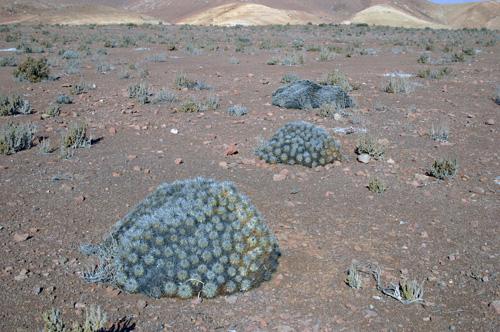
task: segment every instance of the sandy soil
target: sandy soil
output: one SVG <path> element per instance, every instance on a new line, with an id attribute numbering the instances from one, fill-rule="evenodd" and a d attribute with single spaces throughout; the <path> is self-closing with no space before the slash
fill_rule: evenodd
<path id="1" fill-rule="evenodd" d="M 88 149 L 78 149 L 70 160 L 61 160 L 58 151 L 45 155 L 36 147 L 7 156 L 0 154 L 0 284 L 0 331 L 35 331 L 43 326 L 41 313 L 57 306 L 66 320 L 83 320 L 84 308 L 99 304 L 108 314 L 111 323 L 128 316 L 138 331 L 489 331 L 499 330 L 499 315 L 492 302 L 500 300 L 498 275 L 499 249 L 499 163 L 499 107 L 491 100 L 500 77 L 499 46 L 482 46 L 475 43 L 492 37 L 485 34 L 466 37 L 459 33 L 438 37 L 434 32 L 337 27 L 211 28 L 153 27 L 17 27 L 0 33 L 0 48 L 16 47 L 20 41 L 5 42 L 6 36 L 18 34 L 24 39 L 51 40 L 51 52 L 33 55 L 49 57 L 53 74 L 61 74 L 61 79 L 34 84 L 14 80 L 11 67 L 0 67 L 1 94 L 19 93 L 32 102 L 36 114 L 0 118 L 0 124 L 31 121 L 38 125 L 38 137 L 48 137 L 56 148 L 62 134 L 73 121 L 86 121 L 96 142 Z M 79 274 L 92 263 L 77 251 L 81 242 L 99 243 L 113 224 L 161 183 L 198 176 L 233 181 L 257 206 L 278 238 L 283 256 L 272 280 L 249 292 L 208 300 L 152 299 L 140 294 L 130 295 L 105 286 L 84 283 Z M 386 145 L 385 160 L 358 163 L 354 152 L 358 134 L 338 135 L 346 160 L 326 168 L 309 169 L 301 166 L 271 166 L 260 163 L 252 153 L 262 139 L 267 139 L 286 122 L 301 119 L 329 128 L 354 126 L 363 128 Z M 284 74 L 295 73 L 303 78 L 316 79 L 339 68 L 360 88 L 352 92 L 359 106 L 350 116 L 339 120 L 319 117 L 312 112 L 271 107 L 271 96 Z M 217 94 L 222 104 L 218 110 L 194 114 L 175 112 L 179 105 L 142 105 L 127 96 L 127 87 L 142 80 L 155 90 L 163 87 L 175 90 L 174 79 L 181 71 L 214 87 L 211 91 L 176 91 L 180 99 Z M 455 51 L 472 46 L 482 51 L 460 63 L 448 64 L 453 73 L 441 80 L 411 78 L 416 89 L 408 95 L 383 93 L 387 73 L 397 71 L 412 73 L 433 66 L 416 63 L 424 47 L 417 43 L 431 38 L 437 42 L 431 57 L 441 57 L 444 44 L 456 41 Z M 398 282 L 402 277 L 424 281 L 424 304 L 405 305 L 378 292 L 367 276 L 361 290 L 350 289 L 344 282 L 347 269 L 353 260 L 380 264 L 385 282 Z M 329 61 L 318 61 L 319 52 L 292 51 L 292 41 L 302 37 L 307 45 L 371 48 L 376 54 L 345 56 L 345 51 Z M 62 105 L 62 115 L 42 121 L 40 116 L 60 93 L 70 94 L 70 86 L 81 82 L 96 83 L 97 89 L 75 97 L 72 105 Z M 457 158 L 460 170 L 454 178 L 443 182 L 423 176 L 434 160 L 445 157 Z M 91 55 L 80 55 L 81 68 L 79 74 L 69 75 L 62 73 L 66 63 L 57 52 L 62 49 L 76 49 L 88 39 Z M 305 64 L 291 67 L 266 65 L 266 60 L 295 52 L 304 53 Z M 449 143 L 437 143 L 428 137 L 432 124 L 444 122 L 450 126 Z M 132 37 L 138 44 L 124 48 L 107 48 L 108 55 L 97 55 L 105 40 Z M 376 175 L 389 187 L 383 194 L 372 194 L 365 186 Z M 225 113 L 230 104 L 242 104 L 250 110 L 248 115 L 237 119 Z M 249 38 L 253 43 L 242 52 L 234 52 L 238 37 Z M 108 63 L 115 68 L 102 75 L 96 71 L 97 64 Z M 227 157 L 223 151 L 231 143 L 237 143 L 238 153 Z M 144 59 L 154 54 L 166 54 L 165 62 L 152 62 Z M 264 41 L 282 45 L 267 50 L 257 47 Z M 287 169 L 288 175 L 283 181 L 273 181 L 273 176 Z M 150 72 L 141 80 L 139 70 L 130 69 L 131 63 Z M 164 40 L 175 41 L 177 50 L 169 51 Z M 124 71 L 130 72 L 130 79 L 120 79 Z M 20 63 L 27 55 L 14 54 Z"/>

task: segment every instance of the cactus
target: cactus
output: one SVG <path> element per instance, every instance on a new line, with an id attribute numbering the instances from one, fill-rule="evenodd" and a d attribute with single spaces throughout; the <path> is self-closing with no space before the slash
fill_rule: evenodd
<path id="1" fill-rule="evenodd" d="M 114 285 L 129 293 L 142 293 L 156 298 L 163 297 L 173 297 L 188 298 L 199 295 L 209 298 L 238 291 L 246 291 L 259 285 L 261 281 L 269 279 L 276 268 L 280 254 L 277 241 L 256 209 L 246 197 L 238 193 L 234 185 L 229 182 L 218 182 L 209 179 L 198 178 L 163 184 L 114 226 L 110 234 L 101 245 L 85 245 L 80 248 L 85 254 L 98 256 L 99 263 L 97 268 L 84 274 L 84 278 L 90 282 L 101 282 Z"/>
<path id="2" fill-rule="evenodd" d="M 341 159 L 340 147 L 340 143 L 328 134 L 325 130 L 310 123 L 302 121 L 298 121 L 288 123 L 277 131 L 270 141 L 266 142 L 257 149 L 256 154 L 258 157 L 269 163 L 281 163 L 293 165 L 298 164 L 310 167 L 314 167 L 327 164 L 333 161 Z"/>

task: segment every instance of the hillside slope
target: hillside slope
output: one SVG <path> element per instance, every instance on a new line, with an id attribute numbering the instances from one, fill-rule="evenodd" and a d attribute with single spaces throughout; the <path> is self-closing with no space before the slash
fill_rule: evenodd
<path id="1" fill-rule="evenodd" d="M 103 24 L 122 23 L 155 23 L 159 21 L 177 24 L 228 25 L 299 24 L 327 22 L 328 23 L 351 22 L 395 26 L 413 27 L 456 28 L 467 27 L 500 29 L 500 0 L 475 3 L 451 5 L 437 5 L 425 0 L 182 0 L 79 0 L 3 0 L 0 6 L 0 23 L 27 22 L 80 24 L 93 23 Z"/>

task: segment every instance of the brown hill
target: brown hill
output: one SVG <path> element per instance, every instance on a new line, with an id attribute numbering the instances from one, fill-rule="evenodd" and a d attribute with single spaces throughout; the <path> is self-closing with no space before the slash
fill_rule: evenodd
<path id="1" fill-rule="evenodd" d="M 175 1 L 171 0 L 51 0 L 4 0 L 5 4 L 0 5 L 0 22 L 37 22 L 79 24 L 88 23 L 98 23 L 102 24 L 131 22 L 138 23 L 163 21 L 164 22 L 209 25 L 232 25 L 236 24 L 251 25 L 274 24 L 300 24 L 325 22 L 329 23 L 352 22 L 394 26 L 448 28 L 473 27 L 484 27 L 500 29 L 500 1 L 487 1 L 476 3 L 452 5 L 437 5 L 425 0 L 274 0 L 212 0 L 208 1 L 192 0 Z"/>

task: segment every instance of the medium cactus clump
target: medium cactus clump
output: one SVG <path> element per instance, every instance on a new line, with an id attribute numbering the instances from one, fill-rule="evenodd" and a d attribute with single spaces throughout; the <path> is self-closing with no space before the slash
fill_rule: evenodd
<path id="1" fill-rule="evenodd" d="M 281 163 L 293 165 L 298 164 L 309 167 L 323 166 L 336 160 L 341 159 L 340 147 L 340 143 L 328 134 L 324 129 L 307 122 L 300 121 L 291 122 L 280 128 L 272 138 L 257 149 L 256 154 L 258 157 L 269 163 Z"/>
<path id="2" fill-rule="evenodd" d="M 209 179 L 197 178 L 163 184 L 114 226 L 110 234 L 101 245 L 85 245 L 81 247 L 84 253 L 98 256 L 99 264 L 96 269 L 83 275 L 88 282 L 102 282 L 114 285 L 130 293 L 142 293 L 156 298 L 163 297 L 173 297 L 188 298 L 199 295 L 209 298 L 219 295 L 248 290 L 259 285 L 261 281 L 269 279 L 277 266 L 279 254 L 278 242 L 256 209 L 246 197 L 238 193 L 234 185 L 229 182 L 218 182 Z"/>

